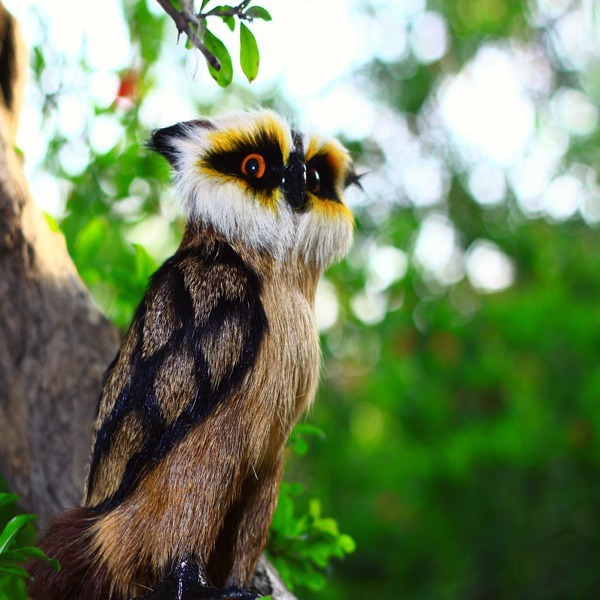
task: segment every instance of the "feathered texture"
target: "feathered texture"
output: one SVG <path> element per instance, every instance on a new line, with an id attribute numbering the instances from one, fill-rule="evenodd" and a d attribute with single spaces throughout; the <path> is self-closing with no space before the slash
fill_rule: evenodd
<path id="1" fill-rule="evenodd" d="M 228 244 L 210 238 L 206 243 L 180 250 L 155 273 L 148 291 L 140 306 L 115 362 L 108 371 L 93 440 L 93 451 L 86 493 L 86 505 L 103 509 L 114 507 L 130 493 L 144 472 L 169 452 L 195 424 L 203 420 L 218 403 L 230 397 L 241 384 L 247 372 L 254 364 L 267 324 L 260 297 L 261 284 L 257 275 Z"/>
<path id="2" fill-rule="evenodd" d="M 176 190 L 187 213 L 186 233 L 178 251 L 155 273 L 118 353 L 106 372 L 94 428 L 90 467 L 83 506 L 56 520 L 40 544 L 48 554 L 59 557 L 63 568 L 58 575 L 40 563 L 30 588 L 32 599 L 123 600 L 155 590 L 179 572 L 197 573 L 199 581 L 219 586 L 247 586 L 265 542 L 281 479 L 285 444 L 294 425 L 315 398 L 321 350 L 313 312 L 317 282 L 322 269 L 346 253 L 352 237 L 352 215 L 344 203 L 344 186 L 355 177 L 349 154 L 337 142 L 300 134 L 269 110 L 177 124 L 155 132 L 149 146 L 164 155 L 173 167 Z"/>
<path id="3" fill-rule="evenodd" d="M 28 569 L 33 578 L 28 585 L 28 594 L 32 599 L 55 600 L 80 599 L 93 600 L 117 600 L 110 595 L 110 580 L 105 566 L 98 562 L 92 550 L 93 526 L 98 516 L 88 509 L 77 508 L 53 520 L 40 546 L 48 555 L 59 559 L 62 573 L 69 574 L 65 577 L 57 573 L 46 562 L 32 561 Z"/>

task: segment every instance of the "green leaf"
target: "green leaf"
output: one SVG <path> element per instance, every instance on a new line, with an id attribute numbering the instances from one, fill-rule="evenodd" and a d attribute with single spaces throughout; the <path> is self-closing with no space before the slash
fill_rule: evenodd
<path id="1" fill-rule="evenodd" d="M 0 509 L 6 506 L 14 503 L 18 500 L 18 496 L 14 494 L 8 493 L 0 493 Z"/>
<path id="2" fill-rule="evenodd" d="M 240 23 L 240 63 L 243 71 L 250 83 L 257 77 L 260 59 L 258 47 L 255 37 L 250 30 L 244 23 Z"/>
<path id="3" fill-rule="evenodd" d="M 107 235 L 107 225 L 105 219 L 100 216 L 91 220 L 80 232 L 77 237 L 73 251 L 77 265 L 80 269 L 97 254 L 105 240 Z"/>
<path id="4" fill-rule="evenodd" d="M 234 7 L 230 5 L 219 5 L 211 9 L 210 13 L 212 14 L 217 13 L 231 11 Z"/>
<path id="5" fill-rule="evenodd" d="M 314 529 L 320 532 L 328 534 L 335 537 L 339 536 L 339 530 L 337 522 L 331 518 L 318 518 L 313 524 L 313 529 Z"/>
<path id="6" fill-rule="evenodd" d="M 261 19 L 265 21 L 271 21 L 272 19 L 271 14 L 264 8 L 259 6 L 255 6 L 248 9 L 245 13 L 246 16 L 255 19 Z"/>
<path id="7" fill-rule="evenodd" d="M 20 563 L 25 562 L 28 560 L 27 556 L 20 551 L 20 548 L 15 550 L 5 550 L 0 557 L 0 566 L 4 565 L 5 566 L 11 563 Z"/>
<path id="8" fill-rule="evenodd" d="M 141 281 L 145 286 L 148 279 L 156 270 L 158 266 L 156 261 L 154 259 L 142 245 L 137 244 L 133 244 L 135 252 L 135 277 L 137 281 Z"/>
<path id="9" fill-rule="evenodd" d="M 307 454 L 308 449 L 308 445 L 307 441 L 303 438 L 299 436 L 294 436 L 289 438 L 288 446 L 298 454 L 298 455 L 303 456 Z"/>
<path id="10" fill-rule="evenodd" d="M 206 47 L 219 61 L 221 66 L 220 70 L 214 69 L 211 65 L 207 63 L 208 69 L 211 75 L 220 87 L 227 87 L 231 82 L 233 78 L 233 66 L 230 54 L 221 40 L 208 30 L 206 30 L 204 38 L 204 43 Z"/>
<path id="11" fill-rule="evenodd" d="M 226 16 L 222 17 L 223 22 L 228 26 L 231 31 L 234 31 L 235 29 L 236 22 L 234 17 L 230 15 L 231 16 Z"/>
<path id="12" fill-rule="evenodd" d="M 57 572 L 59 572 L 61 568 L 59 561 L 55 558 L 50 558 L 46 557 L 46 562 Z"/>
<path id="13" fill-rule="evenodd" d="M 311 499 L 309 503 L 309 512 L 310 516 L 314 519 L 319 519 L 321 516 L 321 504 L 319 500 L 317 499 Z"/>
<path id="14" fill-rule="evenodd" d="M 22 515 L 19 515 L 11 519 L 6 525 L 0 536 L 0 555 L 2 554 L 22 528 L 37 518 L 36 515 L 26 514 Z"/>
<path id="15" fill-rule="evenodd" d="M 284 534 L 293 528 L 293 501 L 287 496 L 280 496 L 277 507 L 272 522 L 272 528 Z"/>
<path id="16" fill-rule="evenodd" d="M 46 221 L 52 231 L 57 233 L 61 233 L 60 225 L 54 217 L 48 213 L 44 212 L 43 214 Z"/>
<path id="17" fill-rule="evenodd" d="M 303 575 L 303 579 L 302 583 L 311 589 L 317 591 L 322 590 L 325 586 L 326 581 L 325 576 L 321 573 L 317 571 L 308 571 Z"/>
<path id="18" fill-rule="evenodd" d="M 25 579 L 31 579 L 31 577 L 27 571 L 24 568 L 16 566 L 0 566 L 0 572 L 5 573 Z"/>
<path id="19" fill-rule="evenodd" d="M 338 539 L 338 544 L 341 550 L 346 554 L 353 553 L 356 549 L 356 543 L 353 538 L 346 534 L 341 534 Z"/>
<path id="20" fill-rule="evenodd" d="M 211 0 L 202 0 L 201 6 L 200 10 L 202 11 L 208 3 Z"/>
<path id="21" fill-rule="evenodd" d="M 31 546 L 26 546 L 2 553 L 2 557 L 17 562 L 24 562 L 31 558 L 38 558 L 42 560 L 50 561 L 46 554 L 40 548 Z"/>
<path id="22" fill-rule="evenodd" d="M 315 542 L 310 545 L 310 558 L 315 565 L 323 569 L 327 567 L 331 556 L 335 549 L 335 545 L 330 542 Z"/>
<path id="23" fill-rule="evenodd" d="M 306 435 L 310 435 L 321 438 L 325 438 L 325 433 L 323 429 L 310 423 L 300 423 L 295 427 L 294 431 L 299 434 Z"/>

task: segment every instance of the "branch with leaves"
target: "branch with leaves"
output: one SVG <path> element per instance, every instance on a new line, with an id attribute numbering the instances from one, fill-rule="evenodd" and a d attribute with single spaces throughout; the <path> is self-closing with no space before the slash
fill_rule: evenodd
<path id="1" fill-rule="evenodd" d="M 249 82 L 253 81 L 258 73 L 260 58 L 258 46 L 255 37 L 246 23 L 250 24 L 256 19 L 270 21 L 271 17 L 268 11 L 260 6 L 250 6 L 252 0 L 245 0 L 236 5 L 218 5 L 205 11 L 211 0 L 202 0 L 200 10 L 196 12 L 193 0 L 156 0 L 174 22 L 180 34 L 185 33 L 188 39 L 188 47 L 196 47 L 205 58 L 211 75 L 221 87 L 226 87 L 231 83 L 233 76 L 233 63 L 230 54 L 225 45 L 207 26 L 208 19 L 212 17 L 220 18 L 233 32 L 236 27 L 236 18 L 239 22 L 240 40 L 240 65 Z"/>

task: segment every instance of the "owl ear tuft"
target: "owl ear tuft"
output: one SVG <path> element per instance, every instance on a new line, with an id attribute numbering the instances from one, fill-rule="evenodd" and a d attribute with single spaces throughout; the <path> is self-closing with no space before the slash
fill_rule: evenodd
<path id="1" fill-rule="evenodd" d="M 180 122 L 170 126 L 153 131 L 151 136 L 147 143 L 149 149 L 158 153 L 165 157 L 171 165 L 176 168 L 182 148 L 178 142 L 182 140 L 191 139 L 194 129 L 199 128 L 214 129 L 214 125 L 209 120 L 191 120 L 193 121 Z"/>
<path id="2" fill-rule="evenodd" d="M 350 168 L 346 174 L 344 184 L 345 188 L 349 187 L 353 185 L 357 187 L 362 191 L 365 191 L 361 181 L 368 173 L 362 173 L 358 174 L 354 169 L 352 164 Z"/>

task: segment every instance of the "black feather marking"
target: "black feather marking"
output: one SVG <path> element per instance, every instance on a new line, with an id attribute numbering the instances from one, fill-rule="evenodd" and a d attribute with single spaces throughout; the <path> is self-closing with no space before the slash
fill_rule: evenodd
<path id="1" fill-rule="evenodd" d="M 298 131 L 293 130 L 292 135 L 294 143 L 294 148 L 289 157 L 285 170 L 285 179 L 283 187 L 284 195 L 286 199 L 294 209 L 299 210 L 305 209 L 307 205 L 306 188 L 306 166 L 304 163 L 304 152 L 302 136 Z"/>
<path id="2" fill-rule="evenodd" d="M 364 188 L 361 182 L 362 178 L 369 174 L 368 172 L 358 174 L 352 168 L 346 175 L 345 181 L 344 183 L 345 187 L 349 187 L 352 185 L 354 185 L 364 192 Z"/>
<path id="3" fill-rule="evenodd" d="M 188 138 L 193 130 L 197 127 L 209 129 L 215 129 L 214 124 L 207 120 L 191 120 L 193 121 L 180 122 L 170 126 L 153 131 L 151 136 L 146 145 L 148 149 L 156 152 L 164 156 L 173 167 L 177 167 L 180 151 L 176 142 L 179 139 Z"/>
<path id="4" fill-rule="evenodd" d="M 183 439 L 193 426 L 203 421 L 219 403 L 228 397 L 242 382 L 254 362 L 268 324 L 260 296 L 261 284 L 258 274 L 248 266 L 228 244 L 221 242 L 210 246 L 199 246 L 179 252 L 168 260 L 153 276 L 146 296 L 138 308 L 132 326 L 138 328 L 137 345 L 133 352 L 133 373 L 130 383 L 120 392 L 113 409 L 100 427 L 93 450 L 89 476 L 88 499 L 91 495 L 97 470 L 102 459 L 110 450 L 111 440 L 127 416 L 133 412 L 143 415 L 144 425 L 144 441 L 140 449 L 130 457 L 124 475 L 116 492 L 93 509 L 100 511 L 110 510 L 122 502 L 135 488 L 141 476 Z M 195 378 L 195 394 L 176 420 L 168 425 L 164 423 L 154 389 L 155 379 L 165 358 L 181 351 L 185 347 L 194 358 Z M 196 264 L 196 268 L 204 271 L 218 263 L 233 271 L 239 279 L 240 296 L 232 299 L 223 296 L 218 299 L 204 322 L 196 324 L 193 301 L 187 287 L 181 265 L 191 258 Z M 170 290 L 181 325 L 172 331 L 166 344 L 149 357 L 142 354 L 143 330 L 148 299 L 160 288 Z M 234 320 L 243 334 L 241 355 L 227 376 L 214 387 L 211 384 L 209 368 L 202 351 L 202 341 L 209 335 L 220 335 L 225 324 Z"/>
<path id="5" fill-rule="evenodd" d="M 307 163 L 306 167 L 308 172 L 314 169 L 318 172 L 320 181 L 320 190 L 312 193 L 321 199 L 341 203 L 341 199 L 338 194 L 336 187 L 336 175 L 331 167 L 327 153 L 318 153 L 311 158 Z"/>
<path id="6" fill-rule="evenodd" d="M 230 151 L 212 151 L 203 159 L 207 166 L 219 172 L 235 177 L 247 180 L 256 190 L 273 190 L 282 184 L 284 159 L 280 143 L 277 139 L 269 136 L 267 132 L 262 131 L 250 142 L 242 138 Z M 265 160 L 266 168 L 264 176 L 259 179 L 246 177 L 241 170 L 244 159 L 251 153 L 260 153 Z"/>

